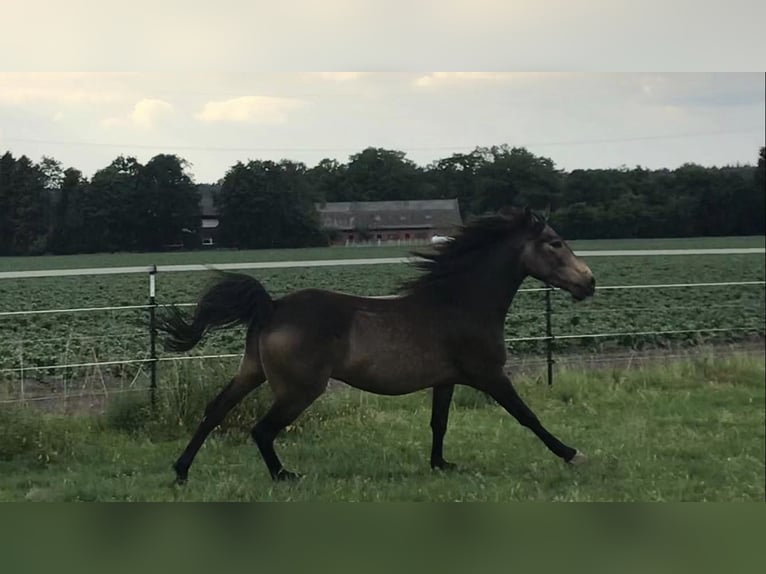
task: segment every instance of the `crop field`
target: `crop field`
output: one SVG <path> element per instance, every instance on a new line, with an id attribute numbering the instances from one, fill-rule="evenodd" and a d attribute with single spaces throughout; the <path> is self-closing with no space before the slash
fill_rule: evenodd
<path id="1" fill-rule="evenodd" d="M 593 300 L 575 304 L 566 293 L 553 293 L 553 333 L 558 336 L 589 334 L 619 334 L 613 337 L 557 340 L 555 353 L 593 353 L 644 348 L 687 346 L 705 342 L 734 342 L 764 335 L 764 285 L 716 287 L 601 290 Z M 119 310 L 103 312 L 8 316 L 0 317 L 0 379 L 6 382 L 1 392 L 17 391 L 23 377 L 28 389 L 55 381 L 76 385 L 134 384 L 146 374 L 138 365 L 114 365 L 96 368 L 18 372 L 8 369 L 146 358 L 149 347 L 147 310 Z M 588 261 L 601 286 L 765 280 L 764 257 L 760 254 L 730 255 L 594 257 Z M 142 274 L 0 280 L 0 311 L 139 305 L 147 303 L 147 276 Z M 275 297 L 310 286 L 364 295 L 389 295 L 416 271 L 406 264 L 364 266 L 258 270 L 254 273 Z M 277 259 L 315 259 L 332 256 L 336 258 L 404 255 L 405 248 L 388 247 L 244 252 L 208 252 L 202 262 L 214 263 Z M 519 293 L 507 318 L 507 338 L 539 337 L 545 334 L 544 293 Z M 160 274 L 157 279 L 157 303 L 193 303 L 210 278 L 209 272 L 175 273 Z M 163 263 L 201 262 L 200 254 L 176 253 L 158 257 L 153 254 L 48 258 L 47 267 L 87 267 L 106 264 L 135 265 L 158 259 Z M 577 249 L 760 246 L 764 238 L 709 239 L 694 244 L 691 240 L 585 242 L 575 245 Z M 213 334 L 193 352 L 200 354 L 240 353 L 243 339 L 241 328 Z M 539 356 L 545 345 L 539 341 L 518 341 L 509 343 L 511 355 Z M 655 331 L 689 331 L 708 329 L 737 328 L 741 331 L 628 336 L 620 333 Z M 34 258 L 19 258 L 12 267 L 19 269 L 33 269 L 41 262 Z M 522 288 L 540 287 L 538 281 L 528 280 Z"/>
<path id="2" fill-rule="evenodd" d="M 306 475 L 295 483 L 272 483 L 247 431 L 268 402 L 260 390 L 238 407 L 201 449 L 185 487 L 173 487 L 170 465 L 185 446 L 205 402 L 224 378 L 221 369 L 205 363 L 204 369 L 185 364 L 166 382 L 153 415 L 142 398 L 115 402 L 105 416 L 62 416 L 0 405 L 0 493 L 0 501 L 277 501 L 506 501 L 529 500 L 566 501 L 762 501 L 764 474 L 764 356 L 735 355 L 724 358 L 708 356 L 635 370 L 610 367 L 591 372 L 561 371 L 554 388 L 522 376 L 515 385 L 550 431 L 590 456 L 583 466 L 569 467 L 547 451 L 540 441 L 497 406 L 472 390 L 459 387 L 451 410 L 444 455 L 459 466 L 455 472 L 434 472 L 428 467 L 430 392 L 400 397 L 381 397 L 345 388 L 324 395 L 276 441 L 286 467 Z"/>

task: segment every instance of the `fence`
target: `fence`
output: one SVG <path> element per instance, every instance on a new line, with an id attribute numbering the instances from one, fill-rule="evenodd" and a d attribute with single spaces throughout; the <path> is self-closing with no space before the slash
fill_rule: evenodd
<path id="1" fill-rule="evenodd" d="M 148 347 L 146 356 L 138 358 L 100 360 L 94 354 L 94 360 L 85 362 L 39 365 L 24 365 L 23 353 L 20 354 L 18 367 L 0 368 L 0 375 L 17 374 L 21 381 L 21 396 L 16 399 L 0 400 L 0 403 L 23 402 L 30 400 L 43 400 L 50 397 L 35 397 L 31 399 L 24 396 L 24 376 L 32 372 L 126 365 L 149 366 L 149 390 L 151 403 L 156 403 L 158 365 L 163 362 L 231 358 L 242 357 L 237 353 L 221 353 L 185 356 L 158 356 L 157 347 L 156 309 L 159 305 L 156 298 L 156 276 L 158 272 L 196 271 L 210 269 L 202 265 L 175 265 L 171 266 L 130 267 L 58 271 L 50 270 L 0 273 L 0 278 L 43 277 L 67 275 L 97 275 L 119 273 L 146 273 L 148 277 L 148 303 L 143 305 L 129 305 L 0 312 L 0 318 L 60 314 L 93 313 L 116 311 L 146 311 L 148 315 L 146 330 L 148 337 Z M 552 323 L 553 313 L 552 298 L 557 290 L 549 286 L 542 286 L 538 288 L 520 289 L 519 293 L 544 293 L 544 309 L 545 317 L 544 334 L 526 337 L 510 337 L 505 339 L 506 344 L 535 341 L 545 344 L 545 364 L 547 368 L 547 383 L 552 386 L 556 360 L 554 356 L 556 342 L 570 340 L 592 340 L 653 335 L 665 336 L 669 335 L 738 332 L 763 332 L 763 326 L 742 326 L 590 333 L 566 334 L 555 334 Z M 369 259 L 245 263 L 216 265 L 216 269 L 263 269 L 382 264 L 400 263 L 410 260 L 406 258 L 377 258 Z M 724 282 L 646 284 L 599 286 L 599 291 L 662 289 L 699 289 L 717 287 L 765 286 L 765 281 L 728 281 Z M 647 254 L 736 253 L 764 253 L 763 249 L 728 250 L 695 250 L 607 252 L 582 252 L 577 255 L 601 256 Z"/>

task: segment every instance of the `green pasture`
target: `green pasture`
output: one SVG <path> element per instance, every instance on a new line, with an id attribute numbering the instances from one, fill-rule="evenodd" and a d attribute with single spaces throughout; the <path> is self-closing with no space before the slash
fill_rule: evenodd
<path id="1" fill-rule="evenodd" d="M 586 465 L 571 468 L 549 453 L 540 442 L 499 407 L 471 389 L 460 388 L 452 407 L 444 455 L 459 465 L 457 472 L 434 472 L 428 467 L 430 399 L 428 391 L 397 398 L 379 397 L 343 387 L 327 393 L 277 440 L 277 448 L 286 466 L 306 475 L 297 483 L 272 483 L 247 431 L 269 402 L 268 389 L 245 401 L 202 448 L 185 487 L 173 487 L 170 466 L 187 442 L 206 400 L 223 384 L 222 373 L 188 366 L 166 376 L 155 414 L 147 407 L 145 392 L 115 401 L 105 415 L 43 415 L 33 407 L 0 409 L 0 501 L 629 501 L 762 501 L 764 480 L 764 357 L 739 355 L 727 358 L 702 357 L 689 361 L 666 363 L 639 370 L 562 371 L 553 389 L 526 377 L 516 382 L 517 389 L 551 431 L 590 456 Z"/>

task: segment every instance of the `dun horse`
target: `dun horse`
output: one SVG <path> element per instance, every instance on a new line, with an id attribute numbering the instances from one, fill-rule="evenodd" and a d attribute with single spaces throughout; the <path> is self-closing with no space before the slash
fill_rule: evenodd
<path id="1" fill-rule="evenodd" d="M 269 411 L 255 425 L 251 434 L 274 481 L 298 477 L 284 468 L 274 449 L 275 438 L 324 392 L 331 377 L 363 390 L 384 395 L 400 395 L 433 387 L 431 426 L 432 430 L 431 467 L 441 470 L 454 467 L 443 457 L 443 444 L 454 387 L 459 383 L 486 392 L 525 427 L 531 430 L 556 456 L 574 465 L 586 457 L 551 434 L 518 395 L 505 373 L 504 321 L 512 300 L 524 278 L 530 276 L 567 291 L 578 301 L 594 294 L 595 280 L 591 271 L 544 220 L 528 210 L 510 209 L 504 215 L 481 218 L 465 226 L 456 239 L 439 245 L 416 264 L 423 273 L 404 285 L 398 297 L 375 299 L 315 289 L 298 291 L 274 300 L 259 281 L 248 275 L 227 273 L 202 296 L 191 319 L 171 306 L 160 323 L 167 335 L 166 347 L 177 352 L 192 349 L 209 330 L 240 324 L 248 325 L 244 357 L 234 378 L 207 407 L 201 423 L 184 451 L 173 466 L 179 484 L 185 481 L 193 459 L 208 435 L 245 396 L 268 380 L 275 399 Z"/>

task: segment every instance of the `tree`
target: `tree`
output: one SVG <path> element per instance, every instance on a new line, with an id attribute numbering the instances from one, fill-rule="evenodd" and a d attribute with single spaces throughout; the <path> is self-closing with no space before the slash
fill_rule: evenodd
<path id="1" fill-rule="evenodd" d="M 475 213 L 494 211 L 511 204 L 519 204 L 538 209 L 557 208 L 561 192 L 561 175 L 556 171 L 554 162 L 547 158 L 536 156 L 524 148 L 510 148 L 506 145 L 487 148 L 477 148 L 476 152 L 484 159 L 476 171 L 477 189 L 471 211 Z"/>
<path id="2" fill-rule="evenodd" d="M 10 152 L 6 152 L 0 159 L 0 255 L 9 255 L 12 251 L 11 247 L 13 240 L 13 221 L 15 208 L 13 184 L 13 179 L 15 168 L 15 160 Z"/>
<path id="3" fill-rule="evenodd" d="M 306 172 L 307 183 L 311 194 L 315 201 L 321 203 L 330 202 L 351 201 L 350 189 L 346 182 L 347 174 L 347 166 L 333 159 L 322 159 L 317 165 Z"/>
<path id="4" fill-rule="evenodd" d="M 43 175 L 45 189 L 55 192 L 59 190 L 62 184 L 64 177 L 64 171 L 60 162 L 49 156 L 43 156 L 39 166 L 39 168 Z"/>
<path id="5" fill-rule="evenodd" d="M 603 237 L 603 229 L 600 228 L 603 225 L 604 215 L 602 210 L 597 206 L 589 205 L 585 202 L 578 202 L 566 206 L 553 213 L 551 217 L 551 223 L 562 236 L 568 239 L 586 239 Z"/>
<path id="6" fill-rule="evenodd" d="M 429 198 L 448 199 L 457 198 L 463 217 L 467 216 L 471 206 L 478 204 L 477 194 L 478 196 L 477 173 L 486 161 L 477 150 L 467 154 L 454 154 L 448 158 L 438 160 L 429 165 L 425 173 L 426 178 L 429 184 Z"/>
<path id="7" fill-rule="evenodd" d="M 109 166 L 96 172 L 90 184 L 82 180 L 80 172 L 69 173 L 67 184 L 67 211 L 76 207 L 78 214 L 70 213 L 64 228 L 69 230 L 63 249 L 70 250 L 75 244 L 80 251 L 137 251 L 160 250 L 172 245 L 196 246 L 199 239 L 199 192 L 186 170 L 187 162 L 175 155 L 160 154 L 154 157 L 144 166 L 133 157 L 118 156 Z M 71 194 L 76 194 L 77 201 L 73 202 Z"/>
<path id="8" fill-rule="evenodd" d="M 327 239 L 319 230 L 315 204 L 330 201 L 401 200 L 458 198 L 463 217 L 494 211 L 512 203 L 553 210 L 552 223 L 568 238 L 654 237 L 763 234 L 766 190 L 766 148 L 760 148 L 757 165 L 710 167 L 688 164 L 673 170 L 633 168 L 578 170 L 562 175 L 551 159 L 534 155 L 526 149 L 501 145 L 455 154 L 432 162 L 424 170 L 406 158 L 405 152 L 369 147 L 350 157 L 348 165 L 326 158 L 310 169 L 300 162 L 251 161 L 234 165 L 220 183 L 219 201 L 220 215 L 219 242 L 233 247 L 278 247 L 320 244 Z M 192 247 L 199 245 L 199 194 L 184 159 L 170 154 L 156 155 L 144 166 L 133 157 L 118 157 L 88 180 L 75 168 L 63 169 L 57 160 L 44 156 L 38 164 L 23 156 L 17 159 L 9 151 L 0 156 L 0 254 L 61 253 L 163 249 L 170 245 Z"/>
<path id="9" fill-rule="evenodd" d="M 305 176 L 306 168 L 304 164 L 284 160 L 278 164 L 271 161 L 251 161 L 246 164 L 239 162 L 230 169 L 223 180 L 218 200 L 220 214 L 219 239 L 223 245 L 240 248 L 259 248 L 294 247 L 326 243 L 319 229 L 317 215 Z"/>
<path id="10" fill-rule="evenodd" d="M 119 156 L 106 167 L 95 173 L 84 195 L 81 206 L 83 219 L 85 224 L 80 233 L 80 240 L 84 250 L 91 252 L 98 251 L 125 251 L 138 250 L 142 247 L 138 230 L 140 226 L 139 220 L 145 208 L 141 203 L 139 189 L 139 175 L 141 166 L 135 158 Z"/>
<path id="11" fill-rule="evenodd" d="M 80 171 L 73 168 L 67 168 L 63 173 L 58 200 L 55 205 L 53 229 L 49 243 L 49 250 L 55 253 L 75 253 L 92 250 L 82 243 L 81 234 L 83 233 L 85 224 L 82 207 L 88 184 Z"/>
<path id="12" fill-rule="evenodd" d="M 346 197 L 353 201 L 376 201 L 418 199 L 422 197 L 422 170 L 413 162 L 407 159 L 404 152 L 370 147 L 357 154 L 351 156 L 345 174 Z"/>
<path id="13" fill-rule="evenodd" d="M 747 233 L 762 234 L 766 233 L 766 147 L 761 147 L 757 164 L 753 177 L 754 184 L 748 201 L 746 201 L 745 209 L 747 214 Z"/>
<path id="14" fill-rule="evenodd" d="M 142 207 L 139 213 L 136 213 L 140 248 L 146 250 L 160 250 L 170 245 L 195 246 L 199 236 L 200 218 L 200 194 L 186 170 L 188 163 L 177 156 L 162 154 L 154 157 L 144 166 L 139 167 L 138 199 Z"/>
<path id="15" fill-rule="evenodd" d="M 2 230 L 0 232 L 0 254 L 15 255 L 44 252 L 47 240 L 50 208 L 50 200 L 45 188 L 45 177 L 41 169 L 24 155 L 16 161 L 10 153 L 5 153 L 0 160 L 0 222 Z"/>

